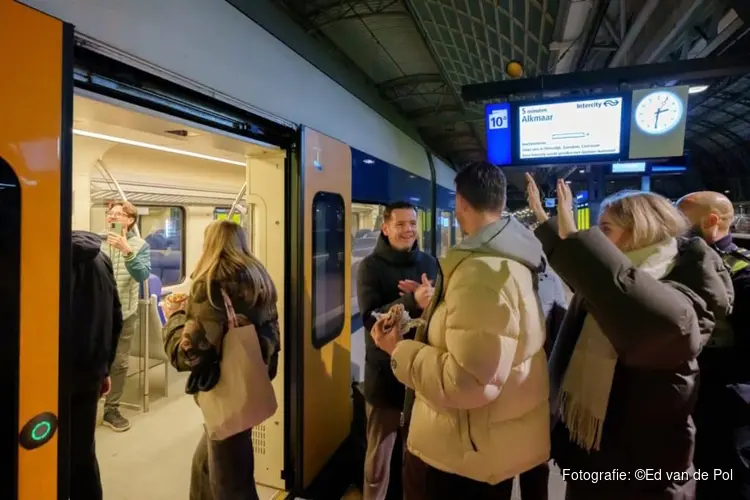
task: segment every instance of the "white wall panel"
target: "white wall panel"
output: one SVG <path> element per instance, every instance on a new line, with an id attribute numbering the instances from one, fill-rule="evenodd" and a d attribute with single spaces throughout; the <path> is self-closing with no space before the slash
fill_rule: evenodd
<path id="1" fill-rule="evenodd" d="M 446 163 L 435 155 L 432 156 L 432 157 L 436 172 L 436 181 L 438 185 L 453 191 L 455 187 L 454 181 L 456 172 Z"/>
<path id="2" fill-rule="evenodd" d="M 75 25 L 77 31 L 124 53 L 294 123 L 306 125 L 374 156 L 429 179 L 429 168 L 423 148 L 381 116 L 224 0 L 24 0 L 26 4 Z"/>

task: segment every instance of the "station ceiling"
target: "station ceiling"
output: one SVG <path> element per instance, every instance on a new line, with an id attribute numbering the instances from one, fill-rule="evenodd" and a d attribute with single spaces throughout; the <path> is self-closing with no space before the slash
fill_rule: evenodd
<path id="1" fill-rule="evenodd" d="M 510 60 L 522 63 L 525 78 L 556 73 L 575 72 L 728 54 L 750 54 L 750 10 L 747 0 L 271 0 L 299 26 L 366 77 L 367 81 L 415 128 L 426 145 L 457 168 L 464 162 L 485 157 L 485 135 L 482 111 L 485 102 L 469 103 L 460 98 L 463 85 L 510 79 L 504 68 Z M 705 184 L 734 182 L 750 196 L 750 117 L 750 75 L 699 82 L 709 86 L 705 91 L 691 96 L 686 145 L 696 166 L 706 174 Z M 659 85 L 677 83 L 678 78 L 670 82 L 653 82 Z"/>

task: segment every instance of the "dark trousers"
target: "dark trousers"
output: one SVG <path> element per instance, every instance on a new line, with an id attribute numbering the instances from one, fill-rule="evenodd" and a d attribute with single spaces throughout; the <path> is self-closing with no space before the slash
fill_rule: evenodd
<path id="1" fill-rule="evenodd" d="M 192 464 L 190 491 L 190 500 L 259 500 L 254 478 L 254 455 L 252 439 L 252 431 L 248 430 L 221 441 L 212 440 L 204 433 L 195 451 Z"/>
<path id="2" fill-rule="evenodd" d="M 400 419 L 401 411 L 397 409 L 385 408 L 377 408 L 367 404 L 366 408 L 367 420 L 366 426 L 367 432 L 367 448 L 365 460 L 363 492 L 363 500 L 386 500 L 390 484 L 393 476 L 399 476 L 400 471 L 391 469 L 391 463 L 400 427 Z"/>
<path id="3" fill-rule="evenodd" d="M 709 479 L 697 481 L 697 500 L 750 500 L 750 404 L 731 388 L 726 386 L 704 384 L 701 388 L 694 415 L 696 427 L 696 441 L 694 459 L 695 468 L 708 473 Z M 733 472 L 732 481 L 713 478 L 714 469 Z"/>
<path id="4" fill-rule="evenodd" d="M 94 377 L 94 379 L 76 383 L 70 401 L 70 500 L 102 500 L 103 495 L 98 463 L 95 448 L 95 433 L 98 401 L 101 394 L 102 380 Z"/>
<path id="5" fill-rule="evenodd" d="M 548 500 L 549 476 L 550 472 L 549 463 L 546 462 L 538 466 L 523 473 L 519 477 L 519 481 L 522 500 Z"/>
<path id="6" fill-rule="evenodd" d="M 454 500 L 462 498 L 476 500 L 511 500 L 513 488 L 513 479 L 509 479 L 496 485 L 492 485 L 474 480 L 461 476 L 441 471 L 428 465 L 407 451 L 405 454 L 403 479 L 404 487 L 404 500 Z"/>

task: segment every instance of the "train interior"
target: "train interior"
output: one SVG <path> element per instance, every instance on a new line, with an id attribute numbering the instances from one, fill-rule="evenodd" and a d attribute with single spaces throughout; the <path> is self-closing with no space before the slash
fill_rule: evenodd
<path id="1" fill-rule="evenodd" d="M 188 291 L 190 272 L 202 250 L 204 228 L 214 220 L 227 218 L 233 206 L 232 219 L 246 228 L 252 251 L 264 261 L 283 298 L 284 283 L 284 170 L 285 151 L 117 102 L 108 102 L 97 96 L 77 94 L 74 100 L 73 182 L 73 229 L 107 233 L 106 214 L 108 202 L 124 198 L 139 208 L 137 230 L 150 246 L 151 273 L 142 295 L 151 299 L 140 301 L 139 328 L 131 345 L 129 369 L 120 411 L 133 423 L 130 431 L 118 433 L 99 425 L 95 439 L 106 498 L 113 500 L 156 498 L 163 500 L 187 498 L 192 453 L 203 431 L 201 414 L 192 397 L 183 393 L 187 374 L 174 371 L 164 353 L 160 331 L 165 319 L 157 306 L 160 298 L 173 291 Z M 283 397 L 277 397 L 280 406 L 276 415 L 254 430 L 256 478 L 261 499 L 277 498 L 285 487 L 280 475 L 284 454 Z M 277 394 L 283 394 L 284 372 L 282 365 L 274 384 Z"/>

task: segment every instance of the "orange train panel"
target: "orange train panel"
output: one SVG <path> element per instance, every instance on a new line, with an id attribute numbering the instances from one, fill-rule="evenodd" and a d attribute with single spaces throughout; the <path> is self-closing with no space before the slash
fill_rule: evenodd
<path id="1" fill-rule="evenodd" d="M 45 412 L 58 413 L 59 272 L 61 169 L 59 150 L 62 121 L 62 85 L 63 23 L 11 0 L 0 0 L 0 46 L 3 50 L 0 92 L 0 154 L 16 173 L 21 185 L 21 274 L 20 301 L 19 429 L 35 415 Z M 23 500 L 49 500 L 57 498 L 57 462 L 58 444 L 56 435 L 50 442 L 31 451 L 18 447 L 18 499 Z"/>

